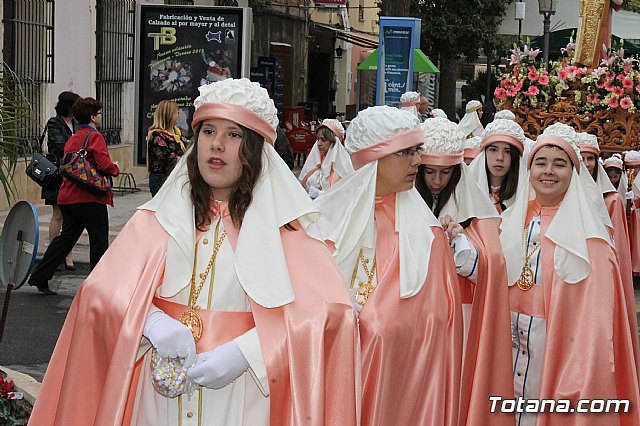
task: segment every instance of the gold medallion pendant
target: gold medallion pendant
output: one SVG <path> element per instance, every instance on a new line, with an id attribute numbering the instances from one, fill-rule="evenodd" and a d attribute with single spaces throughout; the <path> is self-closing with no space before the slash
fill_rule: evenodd
<path id="1" fill-rule="evenodd" d="M 196 308 L 191 307 L 182 314 L 179 321 L 189 328 L 193 336 L 196 343 L 199 341 L 202 336 L 203 330 L 203 322 L 201 316 L 197 313 L 198 306 L 194 307 Z"/>
<path id="2" fill-rule="evenodd" d="M 521 290 L 526 291 L 532 288 L 534 284 L 534 277 L 532 269 L 526 263 L 523 267 L 521 274 L 520 279 L 518 279 L 516 283 Z"/>

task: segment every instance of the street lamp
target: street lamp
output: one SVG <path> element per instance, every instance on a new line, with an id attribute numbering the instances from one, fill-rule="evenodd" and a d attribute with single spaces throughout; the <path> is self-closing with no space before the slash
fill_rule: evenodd
<path id="1" fill-rule="evenodd" d="M 543 59 L 546 67 L 548 70 L 549 48 L 550 17 L 555 14 L 556 10 L 557 2 L 554 0 L 538 0 L 539 4 L 539 13 L 544 16 L 543 25 Z"/>

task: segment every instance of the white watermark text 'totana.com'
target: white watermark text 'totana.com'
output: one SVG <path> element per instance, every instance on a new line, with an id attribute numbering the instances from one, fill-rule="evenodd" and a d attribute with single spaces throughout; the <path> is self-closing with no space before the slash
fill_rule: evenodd
<path id="1" fill-rule="evenodd" d="M 577 405 L 573 407 L 570 400 L 566 399 L 560 399 L 556 400 L 550 399 L 526 399 L 522 398 L 512 399 L 504 399 L 499 396 L 490 396 L 491 406 L 491 412 L 514 413 L 628 413 L 630 410 L 630 401 L 618 399 L 584 399 L 578 400 Z"/>

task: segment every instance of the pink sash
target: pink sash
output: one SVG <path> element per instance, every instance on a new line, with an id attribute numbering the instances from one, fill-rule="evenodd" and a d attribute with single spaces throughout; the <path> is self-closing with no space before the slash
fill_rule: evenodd
<path id="1" fill-rule="evenodd" d="M 197 342 L 196 347 L 197 353 L 207 352 L 226 342 L 230 341 L 255 327 L 253 316 L 252 312 L 231 312 L 203 309 L 197 310 L 203 321 L 203 333 L 201 339 Z M 172 302 L 163 298 L 153 297 L 153 304 L 168 315 L 177 320 L 188 308 L 188 306 Z"/>

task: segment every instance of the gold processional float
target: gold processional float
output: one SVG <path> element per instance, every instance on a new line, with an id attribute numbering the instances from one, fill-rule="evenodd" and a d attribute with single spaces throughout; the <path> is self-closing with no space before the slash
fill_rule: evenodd
<path id="1" fill-rule="evenodd" d="M 625 57 L 623 46 L 613 49 L 609 47 L 610 39 L 611 13 L 623 4 L 623 0 L 580 0 L 580 22 L 578 30 L 577 43 L 573 43 L 573 37 L 558 60 L 551 62 L 548 70 L 539 56 L 540 51 L 527 46 L 514 48 L 506 71 L 499 76 L 499 83 L 494 93 L 500 108 L 511 110 L 529 138 L 535 140 L 548 125 L 559 122 L 566 123 L 579 132 L 587 132 L 597 135 L 602 152 L 619 152 L 639 148 L 640 116 L 640 68 L 637 58 Z"/>

